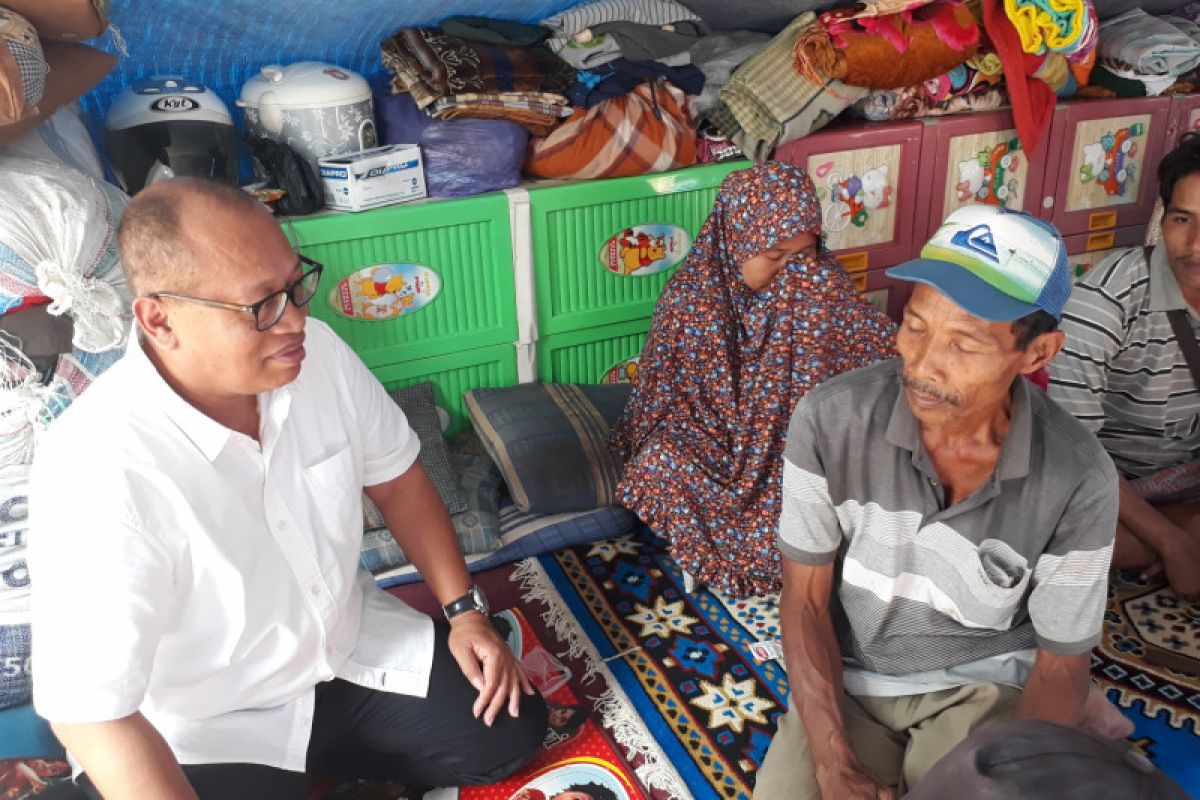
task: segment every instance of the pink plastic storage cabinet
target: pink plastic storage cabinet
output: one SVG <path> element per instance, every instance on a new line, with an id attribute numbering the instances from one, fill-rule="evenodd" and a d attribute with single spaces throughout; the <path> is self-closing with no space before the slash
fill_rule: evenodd
<path id="1" fill-rule="evenodd" d="M 1142 245 L 1145 235 L 1144 226 L 1132 226 L 1085 234 L 1080 234 L 1064 237 L 1069 262 L 1075 279 L 1079 279 L 1102 260 L 1117 250 Z"/>
<path id="2" fill-rule="evenodd" d="M 1200 94 L 1173 95 L 1171 106 L 1171 119 L 1168 127 L 1164 144 L 1164 154 L 1174 148 L 1177 144 L 1181 134 L 1188 131 L 1200 132 Z"/>
<path id="3" fill-rule="evenodd" d="M 1148 221 L 1154 204 L 1156 179 L 1154 172 L 1161 157 L 1166 131 L 1170 121 L 1171 97 L 1155 97 L 1109 100 L 1076 100 L 1057 106 L 1048 136 L 1040 146 L 1047 148 L 1048 173 L 1042 203 L 1042 216 L 1052 221 L 1064 235 L 1093 232 L 1112 228 L 1143 225 Z"/>
<path id="4" fill-rule="evenodd" d="M 952 211 L 971 203 L 993 204 L 1016 210 L 1032 210 L 1035 214 L 1041 201 L 1045 173 L 1047 148 L 1043 146 L 1032 156 L 1022 148 L 1011 115 L 1007 110 L 927 119 L 922 142 L 918 208 L 927 209 L 927 215 L 918 216 L 914 233 L 918 250 Z"/>
<path id="5" fill-rule="evenodd" d="M 816 133 L 780 146 L 775 150 L 775 158 L 806 168 L 815 184 L 821 199 L 826 244 L 852 273 L 891 266 L 906 260 L 913 255 L 912 238 L 914 218 L 918 216 L 917 193 L 922 125 L 918 122 L 868 123 L 854 121 L 836 123 Z"/>

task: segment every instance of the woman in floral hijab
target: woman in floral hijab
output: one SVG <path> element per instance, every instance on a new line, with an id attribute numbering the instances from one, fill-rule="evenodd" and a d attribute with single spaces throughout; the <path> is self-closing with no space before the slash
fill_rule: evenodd
<path id="1" fill-rule="evenodd" d="M 802 394 L 832 376 L 893 356 L 894 324 L 856 291 L 841 265 L 820 245 L 821 209 L 812 181 L 800 167 L 769 161 L 728 175 L 687 259 L 663 290 L 640 361 L 637 386 L 609 441 L 626 463 L 616 497 L 670 543 L 675 560 L 700 581 L 736 597 L 777 590 L 781 566 L 775 543 L 780 501 L 782 455 L 791 413 Z"/>

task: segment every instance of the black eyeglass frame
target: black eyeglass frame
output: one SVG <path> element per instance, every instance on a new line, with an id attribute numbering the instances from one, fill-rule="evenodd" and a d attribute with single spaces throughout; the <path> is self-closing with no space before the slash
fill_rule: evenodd
<path id="1" fill-rule="evenodd" d="M 247 305 L 225 302 L 166 292 L 154 292 L 145 296 L 154 299 L 168 299 L 194 303 L 210 307 L 252 314 L 257 332 L 264 332 L 279 322 L 286 310 L 288 300 L 299 309 L 306 306 L 316 294 L 325 265 L 301 255 L 297 255 L 298 263 L 310 267 L 302 275 L 282 289 L 273 292 L 255 303 Z M 280 303 L 274 318 L 264 324 L 259 316 L 261 310 L 277 300 L 280 295 L 284 295 L 285 301 Z M 316 273 L 316 278 L 312 284 L 312 292 L 301 301 L 295 294 L 309 277 Z"/>

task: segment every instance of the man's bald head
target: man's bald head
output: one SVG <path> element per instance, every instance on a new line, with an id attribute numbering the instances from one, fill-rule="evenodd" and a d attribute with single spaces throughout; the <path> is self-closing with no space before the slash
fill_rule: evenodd
<path id="1" fill-rule="evenodd" d="M 135 296 L 143 296 L 157 292 L 190 293 L 198 282 L 205 261 L 203 257 L 208 246 L 205 234 L 212 230 L 217 217 L 244 219 L 249 215 L 260 215 L 269 220 L 271 214 L 256 198 L 236 188 L 209 180 L 185 177 L 153 184 L 135 196 L 123 214 L 118 233 L 118 245 L 126 277 Z"/>

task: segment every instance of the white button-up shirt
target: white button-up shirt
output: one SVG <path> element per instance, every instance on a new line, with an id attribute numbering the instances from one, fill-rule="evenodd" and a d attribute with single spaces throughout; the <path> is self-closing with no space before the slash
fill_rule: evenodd
<path id="1" fill-rule="evenodd" d="M 38 712 L 53 722 L 80 723 L 118 719 L 140 710 L 163 736 L 181 763 L 252 762 L 296 771 L 304 770 L 317 683 L 336 677 L 387 691 L 424 697 L 432 664 L 433 630 L 431 619 L 378 589 L 358 564 L 362 533 L 361 489 L 401 476 L 416 460 L 420 444 L 404 416 L 354 353 L 323 323 L 309 318 L 302 371 L 290 385 L 259 396 L 260 438 L 257 442 L 210 419 L 178 396 L 160 376 L 133 335 L 127 353 L 56 421 L 40 444 L 31 479 L 29 564 L 33 588 L 34 700 Z"/>

